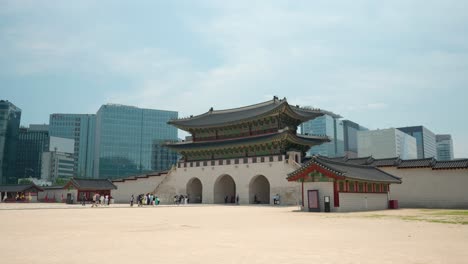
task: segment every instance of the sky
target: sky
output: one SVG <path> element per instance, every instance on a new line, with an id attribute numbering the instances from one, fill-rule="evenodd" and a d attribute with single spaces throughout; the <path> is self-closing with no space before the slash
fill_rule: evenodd
<path id="1" fill-rule="evenodd" d="M 273 96 L 286 97 L 289 103 L 329 110 L 370 129 L 423 125 L 437 134 L 452 134 L 456 158 L 468 157 L 468 33 L 468 1 L 410 1 L 406 0 L 384 1 L 184 1 L 44 1 L 0 0 L 0 99 L 6 99 L 22 109 L 22 125 L 48 123 L 50 113 L 96 113 L 102 104 L 115 103 L 147 108 L 179 111 L 179 117 L 205 113 L 211 106 L 215 109 L 233 108 L 270 100 Z"/>

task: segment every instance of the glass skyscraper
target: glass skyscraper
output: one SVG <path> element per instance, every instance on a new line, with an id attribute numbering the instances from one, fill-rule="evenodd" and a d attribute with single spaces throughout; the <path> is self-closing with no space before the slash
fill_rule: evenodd
<path id="1" fill-rule="evenodd" d="M 18 145 L 17 150 L 16 173 L 16 178 L 26 178 L 30 177 L 37 178 L 41 178 L 41 157 L 43 152 L 47 152 L 49 149 L 49 131 L 32 130 L 25 128 L 20 128 Z"/>
<path id="2" fill-rule="evenodd" d="M 129 106 L 110 104 L 102 106 L 97 113 L 96 122 L 95 174 L 96 177 L 103 178 L 121 178 L 126 176 L 139 174 L 154 171 L 159 171 L 168 169 L 177 162 L 177 154 L 169 150 L 162 145 L 166 142 L 172 142 L 177 141 L 177 128 L 167 124 L 168 121 L 178 117 L 178 113 L 174 111 L 170 111 L 145 109 Z"/>
<path id="3" fill-rule="evenodd" d="M 343 120 L 344 140 L 344 151 L 345 155 L 349 158 L 357 158 L 358 156 L 358 151 L 357 132 L 360 131 L 367 131 L 368 129 L 364 127 L 363 127 L 356 123 L 349 120 Z"/>
<path id="4" fill-rule="evenodd" d="M 21 115 L 21 109 L 10 102 L 5 100 L 0 100 L 0 184 L 16 184 L 16 168 L 17 148 Z"/>
<path id="5" fill-rule="evenodd" d="M 337 118 L 333 118 L 332 116 L 328 115 L 324 115 L 309 121 L 305 122 L 301 124 L 301 133 L 305 135 L 324 135 L 330 138 L 331 142 L 320 144 L 322 145 L 314 146 L 307 152 L 307 156 L 316 155 L 320 155 L 328 157 L 335 157 L 344 156 L 344 138 L 343 121 Z"/>
<path id="6" fill-rule="evenodd" d="M 96 115 L 90 114 L 60 114 L 56 113 L 50 115 L 49 132 L 51 137 L 56 137 L 72 139 L 74 140 L 74 167 L 73 172 L 75 176 L 83 178 L 93 178 L 94 168 L 94 139 L 95 131 Z"/>
<path id="7" fill-rule="evenodd" d="M 453 143 L 452 138 L 450 134 L 445 134 L 441 135 L 436 135 L 437 153 L 437 160 L 450 160 L 454 159 L 453 147 Z"/>
<path id="8" fill-rule="evenodd" d="M 436 148 L 436 137 L 434 133 L 423 126 L 415 126 L 411 127 L 407 127 L 397 128 L 401 131 L 416 138 L 417 148 L 417 159 L 436 157 L 437 153 Z"/>

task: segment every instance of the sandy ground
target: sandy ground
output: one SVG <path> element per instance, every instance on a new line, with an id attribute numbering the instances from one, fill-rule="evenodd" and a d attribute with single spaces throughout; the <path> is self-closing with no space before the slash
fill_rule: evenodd
<path id="1" fill-rule="evenodd" d="M 468 263 L 468 225 L 439 223 L 420 221 L 408 221 L 394 216 L 410 215 L 420 211 L 408 210 L 384 211 L 361 213 L 335 214 L 294 212 L 298 207 L 248 206 L 163 206 L 153 208 L 130 208 L 126 205 L 115 205 L 110 208 L 83 208 L 77 205 L 33 204 L 0 204 L 0 263 L 182 263 L 345 263 Z"/>

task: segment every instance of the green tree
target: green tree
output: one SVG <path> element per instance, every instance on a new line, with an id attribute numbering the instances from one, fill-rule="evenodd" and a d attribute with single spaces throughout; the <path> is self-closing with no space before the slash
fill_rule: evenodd
<path id="1" fill-rule="evenodd" d="M 27 179 L 20 179 L 18 182 L 18 184 L 33 184 L 33 182 L 31 180 Z"/>
<path id="2" fill-rule="evenodd" d="M 62 186 L 69 182 L 70 179 L 68 178 L 56 178 L 53 184 L 55 186 Z"/>

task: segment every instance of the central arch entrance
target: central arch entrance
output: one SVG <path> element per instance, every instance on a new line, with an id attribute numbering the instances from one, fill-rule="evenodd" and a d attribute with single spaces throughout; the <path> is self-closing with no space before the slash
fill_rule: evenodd
<path id="1" fill-rule="evenodd" d="M 200 179 L 196 178 L 193 178 L 189 180 L 186 187 L 188 198 L 189 196 L 189 202 L 192 203 L 202 203 L 202 190 L 203 188 Z"/>
<path id="2" fill-rule="evenodd" d="M 227 198 L 227 203 L 233 203 L 235 200 L 236 191 L 236 187 L 235 183 L 233 179 L 230 175 L 221 175 L 216 181 L 214 185 L 214 203 L 221 204 L 226 202 L 226 196 Z"/>
<path id="3" fill-rule="evenodd" d="M 253 178 L 252 179 L 249 185 L 249 203 L 252 204 L 269 204 L 270 202 L 270 186 L 269 182 L 265 176 L 261 175 L 258 175 Z"/>

